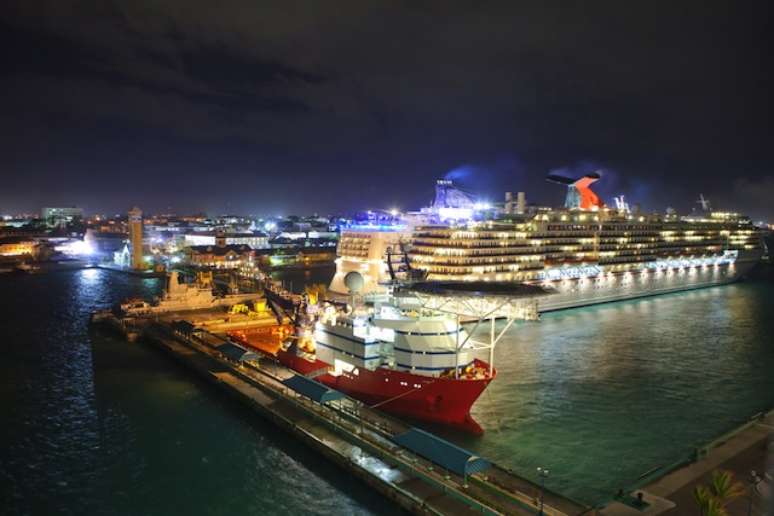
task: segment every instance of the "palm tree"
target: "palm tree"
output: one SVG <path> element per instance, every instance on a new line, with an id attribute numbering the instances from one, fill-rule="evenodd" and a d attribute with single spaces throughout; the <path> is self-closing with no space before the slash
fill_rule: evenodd
<path id="1" fill-rule="evenodd" d="M 746 493 L 746 489 L 744 485 L 735 478 L 732 472 L 725 470 L 713 470 L 711 480 L 709 486 L 699 485 L 694 489 L 694 498 L 700 510 L 702 516 L 729 516 L 726 507 L 728 504 Z"/>
<path id="2" fill-rule="evenodd" d="M 699 508 L 701 516 L 727 516 L 727 512 L 713 496 L 707 487 L 699 484 L 694 490 L 694 500 Z"/>

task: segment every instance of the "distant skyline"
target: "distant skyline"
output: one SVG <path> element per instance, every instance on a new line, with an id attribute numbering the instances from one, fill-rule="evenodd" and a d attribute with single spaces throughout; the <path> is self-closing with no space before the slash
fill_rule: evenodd
<path id="1" fill-rule="evenodd" d="M 180 1 L 84 2 L 10 0 L 0 16 L 0 42 L 6 50 L 0 85 L 0 213 L 37 212 L 44 206 L 80 206 L 88 213 L 124 213 L 135 204 L 147 212 L 278 214 L 341 213 L 365 209 L 417 209 L 431 202 L 435 180 L 447 176 L 491 201 L 501 201 L 504 191 L 525 191 L 530 201 L 561 206 L 565 191 L 544 179 L 549 172 L 604 171 L 595 188 L 609 205 L 619 193 L 651 212 L 670 206 L 689 212 L 702 192 L 716 208 L 743 211 L 755 219 L 774 221 L 774 182 L 771 44 L 770 2 L 682 2 L 671 4 L 596 1 L 573 4 L 541 2 L 335 2 L 335 9 L 325 2 Z"/>

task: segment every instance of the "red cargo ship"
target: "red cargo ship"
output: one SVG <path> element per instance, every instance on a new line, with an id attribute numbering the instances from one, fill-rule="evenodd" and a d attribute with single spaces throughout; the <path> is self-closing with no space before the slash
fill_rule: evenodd
<path id="1" fill-rule="evenodd" d="M 276 358 L 285 366 L 378 409 L 396 415 L 418 420 L 449 425 L 474 433 L 483 433 L 482 427 L 469 415 L 471 407 L 496 375 L 496 370 L 484 361 L 471 357 L 468 349 L 457 351 L 459 342 L 465 342 L 467 335 L 452 317 L 407 311 L 391 306 L 381 306 L 373 313 L 356 316 L 343 313 L 334 307 L 329 306 L 317 312 L 314 327 L 300 334 L 287 349 L 275 344 L 284 337 L 283 331 L 275 332 L 275 339 L 267 338 L 266 330 L 244 330 L 228 332 L 231 338 L 241 344 Z"/>

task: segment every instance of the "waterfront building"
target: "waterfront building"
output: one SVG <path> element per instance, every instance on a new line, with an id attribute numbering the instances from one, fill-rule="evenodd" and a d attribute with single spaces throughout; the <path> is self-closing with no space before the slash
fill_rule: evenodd
<path id="1" fill-rule="evenodd" d="M 294 248 L 298 246 L 298 242 L 294 239 L 282 236 L 276 236 L 269 241 L 270 249 L 290 249 Z"/>
<path id="2" fill-rule="evenodd" d="M 0 219 L 0 228 L 8 228 L 12 230 L 22 228 L 27 225 L 31 223 L 32 219 L 7 216 Z"/>
<path id="3" fill-rule="evenodd" d="M 74 221 L 83 219 L 83 211 L 81 208 L 73 207 L 44 207 L 41 211 L 41 218 L 50 226 L 54 227 L 63 226 Z"/>
<path id="4" fill-rule="evenodd" d="M 10 236 L 6 237 L 0 238 L 0 257 L 19 258 L 36 258 L 39 250 L 39 244 L 37 240 L 22 236 Z"/>
<path id="5" fill-rule="evenodd" d="M 246 245 L 254 249 L 260 249 L 269 248 L 269 238 L 267 234 L 259 231 L 252 232 L 230 233 L 202 232 L 188 232 L 183 235 L 183 241 L 185 246 L 210 246 L 217 245 L 217 238 L 222 235 L 225 240 L 225 245 Z"/>
<path id="6" fill-rule="evenodd" d="M 131 269 L 140 270 L 145 268 L 143 256 L 143 226 L 142 211 L 136 207 L 128 212 L 129 237 L 131 248 Z"/>
<path id="7" fill-rule="evenodd" d="M 221 240 L 218 245 L 190 246 L 186 249 L 187 259 L 189 264 L 196 267 L 204 267 L 220 269 L 236 269 L 244 267 L 249 267 L 253 265 L 255 253 L 250 246 L 243 245 L 226 244 Z"/>
<path id="8" fill-rule="evenodd" d="M 256 255 L 256 259 L 262 267 L 277 268 L 309 268 L 329 265 L 333 264 L 336 258 L 336 252 L 334 248 L 330 247 L 304 247 L 290 246 L 288 247 L 261 253 Z"/>
<path id="9" fill-rule="evenodd" d="M 124 244 L 122 248 L 118 250 L 113 253 L 113 260 L 114 264 L 120 267 L 125 268 L 129 268 L 131 265 L 131 254 L 128 244 Z"/>

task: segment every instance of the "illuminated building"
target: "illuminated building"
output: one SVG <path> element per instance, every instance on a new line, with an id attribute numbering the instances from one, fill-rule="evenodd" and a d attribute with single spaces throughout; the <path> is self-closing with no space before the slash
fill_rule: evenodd
<path id="1" fill-rule="evenodd" d="M 262 232 L 256 231 L 257 232 L 227 233 L 224 234 L 225 244 L 230 245 L 247 245 L 254 249 L 263 249 L 269 247 L 269 238 L 267 234 Z M 216 238 L 220 234 L 212 232 L 195 232 L 183 234 L 184 245 L 189 246 L 200 246 L 217 245 Z"/>
<path id="2" fill-rule="evenodd" d="M 252 266 L 255 252 L 248 245 L 230 245 L 220 241 L 219 245 L 195 246 L 190 246 L 186 251 L 189 264 L 193 266 L 221 269 L 234 269 Z"/>
<path id="3" fill-rule="evenodd" d="M 83 219 L 83 211 L 81 208 L 73 207 L 44 207 L 41 211 L 41 218 L 47 222 L 50 226 L 60 226 L 74 221 L 79 219 Z"/>
<path id="4" fill-rule="evenodd" d="M 131 248 L 131 269 L 140 270 L 145 268 L 143 257 L 143 226 L 142 211 L 136 207 L 128 212 L 129 237 Z"/>
<path id="5" fill-rule="evenodd" d="M 21 237 L 12 236 L 8 237 L 0 238 L 0 256 L 5 257 L 12 257 L 23 258 L 25 257 L 32 258 L 37 257 L 39 245 L 36 240 L 25 237 Z"/>
<path id="6" fill-rule="evenodd" d="M 297 268 L 302 269 L 311 268 L 319 266 L 328 266 L 334 263 L 336 256 L 335 251 L 329 247 L 318 247 L 314 248 L 302 247 L 295 247 L 279 251 L 274 251 L 270 253 L 262 253 L 257 258 L 260 262 L 261 266 L 272 268 Z"/>

